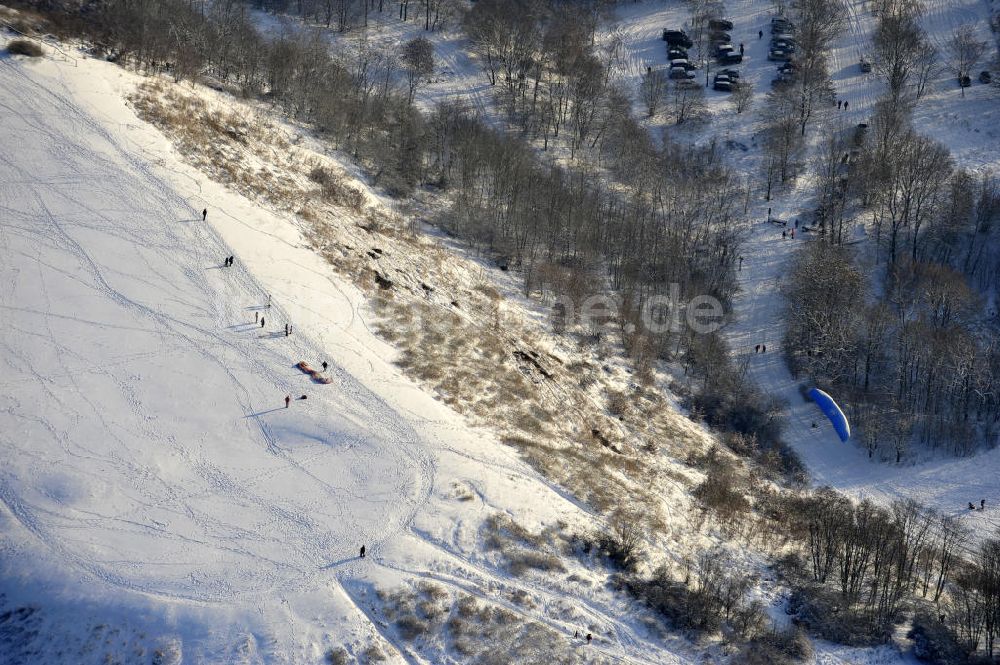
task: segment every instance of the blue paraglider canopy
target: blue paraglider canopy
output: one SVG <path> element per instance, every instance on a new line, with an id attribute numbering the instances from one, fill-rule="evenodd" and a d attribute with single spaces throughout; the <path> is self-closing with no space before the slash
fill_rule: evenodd
<path id="1" fill-rule="evenodd" d="M 808 393 L 810 397 L 819 407 L 828 418 L 832 424 L 834 429 L 842 441 L 845 442 L 850 438 L 851 433 L 850 426 L 846 417 L 843 412 L 833 399 L 825 392 L 817 388 L 812 388 Z"/>

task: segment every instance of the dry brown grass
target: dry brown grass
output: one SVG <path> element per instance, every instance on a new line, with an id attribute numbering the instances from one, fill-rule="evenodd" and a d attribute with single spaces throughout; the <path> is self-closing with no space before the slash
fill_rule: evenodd
<path id="1" fill-rule="evenodd" d="M 497 288 L 483 278 L 481 269 L 464 268 L 449 251 L 418 233 L 400 215 L 371 205 L 358 212 L 359 200 L 343 188 L 354 190 L 315 157 L 290 144 L 269 122 L 252 112 L 214 108 L 182 87 L 156 78 L 139 87 L 132 99 L 140 115 L 162 129 L 188 158 L 208 173 L 249 196 L 285 210 L 296 211 L 306 224 L 305 237 L 332 267 L 366 293 L 376 314 L 375 331 L 400 350 L 398 365 L 446 403 L 476 423 L 491 428 L 503 442 L 516 448 L 533 468 L 603 514 L 625 504 L 638 509 L 650 530 L 663 526 L 659 481 L 691 486 L 686 476 L 664 476 L 663 451 L 682 460 L 690 450 L 705 449 L 707 440 L 678 425 L 679 417 L 656 390 L 641 389 L 625 392 L 609 389 L 599 368 L 584 360 L 565 364 L 548 356 L 531 325 L 511 317 Z M 378 288 L 374 276 L 377 272 L 393 282 L 390 288 Z M 317 186 L 332 182 L 334 192 L 316 198 Z M 351 215 L 330 214 L 335 207 L 351 211 Z"/>
<path id="2" fill-rule="evenodd" d="M 9 42 L 7 46 L 7 50 L 10 54 L 17 55 L 21 55 L 29 57 L 40 57 L 44 55 L 44 51 L 40 45 L 28 39 L 14 39 Z"/>

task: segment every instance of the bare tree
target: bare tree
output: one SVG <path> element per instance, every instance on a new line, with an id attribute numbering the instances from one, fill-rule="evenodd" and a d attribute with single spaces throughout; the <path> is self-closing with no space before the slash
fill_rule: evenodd
<path id="1" fill-rule="evenodd" d="M 402 58 L 402 64 L 407 77 L 408 89 L 408 101 L 412 103 L 416 90 L 423 81 L 433 73 L 434 63 L 433 44 L 425 38 L 419 37 L 406 43 L 403 49 Z"/>
<path id="2" fill-rule="evenodd" d="M 657 112 L 664 99 L 666 92 L 666 86 L 667 82 L 661 70 L 655 69 L 649 67 L 640 84 L 639 89 L 640 97 L 646 108 L 649 117 L 653 117 Z"/>
<path id="3" fill-rule="evenodd" d="M 976 36 L 975 28 L 971 25 L 963 25 L 955 30 L 947 44 L 948 50 L 952 59 L 951 64 L 961 83 L 965 77 L 970 77 L 972 69 L 979 63 L 986 53 L 988 46 L 987 42 L 978 40 Z M 964 85 L 961 85 L 962 96 L 965 96 Z"/>
<path id="4" fill-rule="evenodd" d="M 918 64 L 925 49 L 926 37 L 915 16 L 897 15 L 881 16 L 874 37 L 874 69 L 886 80 L 889 90 L 889 96 L 893 99 L 898 99 L 907 91 L 910 78 L 917 74 Z"/>
<path id="5" fill-rule="evenodd" d="M 700 117 L 705 110 L 704 90 L 698 85 L 693 85 L 682 82 L 675 82 L 671 92 L 671 107 L 676 124 L 680 125 L 686 121 Z"/>
<path id="6" fill-rule="evenodd" d="M 736 81 L 732 89 L 731 100 L 738 114 L 750 109 L 753 99 L 753 85 L 748 81 L 740 79 Z"/>

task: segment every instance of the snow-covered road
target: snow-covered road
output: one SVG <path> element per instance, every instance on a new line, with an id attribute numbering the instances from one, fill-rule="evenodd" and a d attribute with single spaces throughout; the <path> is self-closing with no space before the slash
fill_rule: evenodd
<path id="1" fill-rule="evenodd" d="M 106 582 L 146 592 L 193 599 L 230 598 L 311 586 L 333 564 L 352 560 L 362 542 L 372 548 L 405 525 L 429 492 L 434 478 L 417 434 L 395 411 L 334 364 L 331 385 L 314 384 L 293 365 L 303 359 L 317 367 L 324 358 L 306 335 L 283 336 L 288 317 L 278 301 L 268 310 L 266 292 L 240 263 L 222 268 L 223 258 L 234 253 L 192 207 L 146 165 L 60 92 L 38 84 L 9 59 L 0 60 L 0 251 L 4 256 L 0 298 L 3 407 L 0 411 L 0 496 L 19 521 L 55 551 Z M 284 396 L 309 396 L 284 408 Z"/>

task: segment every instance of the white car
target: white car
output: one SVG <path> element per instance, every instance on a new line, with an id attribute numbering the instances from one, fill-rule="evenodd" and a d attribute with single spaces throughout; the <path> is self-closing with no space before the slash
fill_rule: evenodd
<path id="1" fill-rule="evenodd" d="M 668 79 L 679 80 L 689 80 L 695 78 L 696 74 L 683 67 L 671 67 L 668 74 Z"/>

